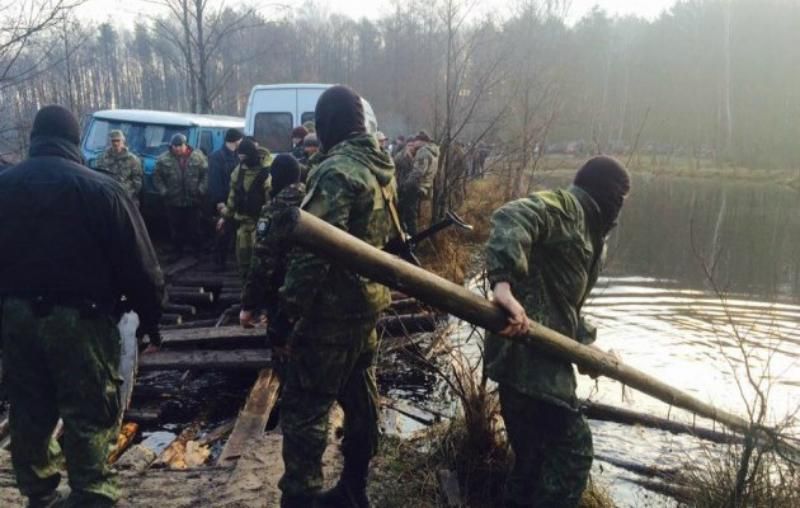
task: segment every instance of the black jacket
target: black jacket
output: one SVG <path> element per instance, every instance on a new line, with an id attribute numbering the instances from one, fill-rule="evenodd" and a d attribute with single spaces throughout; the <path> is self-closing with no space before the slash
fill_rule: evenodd
<path id="1" fill-rule="evenodd" d="M 109 176 L 89 169 L 82 165 L 77 146 L 59 138 L 35 138 L 32 143 L 29 159 L 0 173 L 0 296 L 43 297 L 56 303 L 89 301 L 111 314 L 129 308 L 138 312 L 143 328 L 157 324 L 160 318 L 164 284 L 161 270 L 140 213 L 123 188 Z M 123 294 L 126 298 L 125 306 L 120 304 Z"/>
<path id="2" fill-rule="evenodd" d="M 231 151 L 224 144 L 223 147 L 215 151 L 210 155 L 208 160 L 209 164 L 208 191 L 210 201 L 213 206 L 221 202 L 226 203 L 230 189 L 231 174 L 240 161 L 236 153 Z"/>

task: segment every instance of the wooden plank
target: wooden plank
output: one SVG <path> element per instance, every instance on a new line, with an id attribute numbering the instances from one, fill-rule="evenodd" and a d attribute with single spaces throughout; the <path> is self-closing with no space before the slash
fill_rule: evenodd
<path id="1" fill-rule="evenodd" d="M 162 333 L 162 344 L 166 347 L 181 345 L 184 346 L 201 346 L 213 343 L 221 343 L 241 341 L 248 342 L 263 341 L 266 333 L 265 328 L 255 328 L 245 329 L 240 326 L 222 326 L 220 327 L 209 327 L 189 329 L 177 329 L 166 331 Z"/>
<path id="2" fill-rule="evenodd" d="M 170 370 L 200 370 L 209 369 L 224 370 L 261 369 L 269 366 L 271 362 L 271 355 L 270 351 L 263 349 L 224 351 L 210 350 L 178 351 L 162 351 L 142 356 L 139 361 L 139 371 Z"/>
<path id="3" fill-rule="evenodd" d="M 252 388 L 245 404 L 237 419 L 230 437 L 226 443 L 216 465 L 223 465 L 230 464 L 241 456 L 246 447 L 250 445 L 252 439 L 259 436 L 263 433 L 272 411 L 277 401 L 280 385 L 280 381 L 276 373 L 271 369 L 262 369 L 259 374 L 258 378 Z"/>

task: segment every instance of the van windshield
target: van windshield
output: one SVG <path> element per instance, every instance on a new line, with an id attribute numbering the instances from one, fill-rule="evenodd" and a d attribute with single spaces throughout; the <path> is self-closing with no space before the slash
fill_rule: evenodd
<path id="1" fill-rule="evenodd" d="M 188 137 L 188 127 L 156 124 L 147 124 L 99 119 L 94 119 L 87 135 L 85 143 L 85 148 L 90 151 L 102 151 L 108 146 L 108 135 L 111 130 L 117 129 L 124 132 L 129 149 L 141 156 L 156 157 L 167 151 L 171 139 L 174 134 L 181 133 Z"/>
<path id="2" fill-rule="evenodd" d="M 293 126 L 291 113 L 282 113 L 262 112 L 256 114 L 254 124 L 254 136 L 260 145 L 267 147 L 272 153 L 285 153 L 292 151 L 292 142 L 291 135 Z"/>

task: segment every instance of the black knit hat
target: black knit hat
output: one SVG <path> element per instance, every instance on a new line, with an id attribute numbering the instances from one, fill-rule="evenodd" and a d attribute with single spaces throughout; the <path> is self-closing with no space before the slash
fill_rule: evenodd
<path id="1" fill-rule="evenodd" d="M 346 85 L 336 85 L 326 90 L 320 97 L 317 103 L 315 113 L 317 133 L 323 152 L 327 152 L 341 141 L 366 132 L 363 106 L 360 96 Z"/>
<path id="2" fill-rule="evenodd" d="M 601 214 L 601 219 L 606 233 L 612 228 L 621 210 L 625 198 L 631 190 L 631 183 L 629 173 L 620 162 L 613 158 L 605 156 L 598 156 L 587 161 L 576 173 L 573 184 L 587 192 L 599 206 Z"/>
<path id="3" fill-rule="evenodd" d="M 261 156 L 258 150 L 258 147 L 254 141 L 248 139 L 244 139 L 239 145 L 237 152 L 245 157 L 244 161 L 247 165 L 252 166 L 256 166 L 260 162 Z"/>
<path id="4" fill-rule="evenodd" d="M 81 136 L 80 127 L 76 118 L 71 112 L 62 106 L 54 105 L 49 105 L 40 109 L 37 113 L 34 120 L 30 136 L 32 140 L 38 137 L 55 137 L 64 139 L 79 146 Z"/>
<path id="5" fill-rule="evenodd" d="M 279 154 L 274 159 L 271 166 L 271 195 L 275 196 L 282 190 L 292 184 L 299 182 L 301 173 L 297 160 L 291 154 Z"/>
<path id="6" fill-rule="evenodd" d="M 236 142 L 242 139 L 243 135 L 241 131 L 232 127 L 231 129 L 228 129 L 225 135 L 224 141 L 232 143 Z"/>

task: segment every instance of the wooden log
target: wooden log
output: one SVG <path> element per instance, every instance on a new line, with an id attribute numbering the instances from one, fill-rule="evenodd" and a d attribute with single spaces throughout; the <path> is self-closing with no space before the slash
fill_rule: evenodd
<path id="1" fill-rule="evenodd" d="M 171 284 L 166 286 L 167 293 L 173 292 L 180 293 L 203 293 L 207 292 L 205 288 L 201 286 L 195 285 L 175 285 Z"/>
<path id="2" fill-rule="evenodd" d="M 629 425 L 635 425 L 662 430 L 675 434 L 689 434 L 698 438 L 722 444 L 733 444 L 743 442 L 742 437 L 735 434 L 722 432 L 707 428 L 687 424 L 604 404 L 589 402 L 582 404 L 582 410 L 585 417 L 592 420 L 607 421 Z"/>
<path id="3" fill-rule="evenodd" d="M 269 366 L 271 362 L 271 356 L 270 351 L 262 349 L 254 349 L 250 350 L 240 350 L 230 351 L 218 350 L 170 351 L 161 351 L 141 356 L 139 362 L 139 371 L 176 370 L 258 370 Z"/>
<path id="4" fill-rule="evenodd" d="M 198 263 L 198 259 L 191 256 L 180 259 L 180 260 L 164 268 L 163 273 L 166 278 L 170 278 L 175 276 L 184 271 L 185 271 L 194 266 Z"/>
<path id="5" fill-rule="evenodd" d="M 506 327 L 507 315 L 500 307 L 465 288 L 403 261 L 360 240 L 304 211 L 292 207 L 279 215 L 273 220 L 274 233 L 316 254 L 327 258 L 350 270 L 416 298 L 428 304 L 490 331 L 497 332 Z M 719 422 L 738 432 L 753 432 L 749 421 L 734 414 L 720 409 L 624 363 L 617 357 L 590 346 L 585 345 L 532 321 L 527 335 L 508 339 L 534 348 L 543 354 L 549 354 L 620 382 L 666 403 Z M 768 429 L 757 429 L 756 434 L 764 440 L 774 440 L 776 434 Z M 783 447 L 796 454 L 800 451 L 784 443 Z"/>
<path id="6" fill-rule="evenodd" d="M 182 316 L 180 314 L 168 313 L 164 313 L 161 317 L 160 323 L 163 325 L 172 325 L 181 324 L 183 320 Z"/>
<path id="7" fill-rule="evenodd" d="M 114 464 L 132 443 L 138 431 L 138 424 L 134 422 L 130 422 L 122 425 L 116 443 L 108 457 L 108 464 Z"/>
<path id="8" fill-rule="evenodd" d="M 168 303 L 163 305 L 163 310 L 168 313 L 174 313 L 179 314 L 183 316 L 188 315 L 192 316 L 197 314 L 197 310 L 194 306 L 186 304 Z"/>
<path id="9" fill-rule="evenodd" d="M 169 330 L 162 333 L 162 343 L 166 348 L 179 347 L 192 347 L 197 346 L 206 348 L 212 346 L 220 347 L 225 346 L 235 347 L 242 344 L 252 346 L 263 345 L 266 332 L 264 328 L 255 328 L 245 329 L 240 326 L 225 326 L 223 327 L 211 327 L 177 330 Z"/>
<path id="10" fill-rule="evenodd" d="M 160 326 L 160 331 L 177 330 L 183 330 L 196 328 L 213 327 L 217 321 L 216 317 L 215 319 L 209 319 L 187 320 L 180 324 Z"/>
<path id="11" fill-rule="evenodd" d="M 257 379 L 251 390 L 244 407 L 237 418 L 231 435 L 217 461 L 217 465 L 224 465 L 229 464 L 238 459 L 246 448 L 251 444 L 253 439 L 261 435 L 264 431 L 272 411 L 277 400 L 280 386 L 280 381 L 276 373 L 271 369 L 262 369 Z"/>
<path id="12" fill-rule="evenodd" d="M 217 300 L 220 305 L 230 306 L 242 303 L 241 302 L 241 294 L 237 292 L 238 293 L 222 293 L 218 296 Z"/>
<path id="13" fill-rule="evenodd" d="M 175 292 L 173 293 L 168 293 L 168 301 L 174 303 L 179 304 L 203 306 L 212 304 L 215 300 L 214 293 Z"/>

